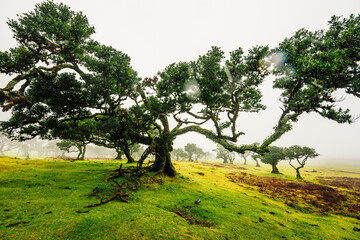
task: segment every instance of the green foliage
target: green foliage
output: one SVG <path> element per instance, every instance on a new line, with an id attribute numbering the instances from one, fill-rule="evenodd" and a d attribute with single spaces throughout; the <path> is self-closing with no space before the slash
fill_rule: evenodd
<path id="1" fill-rule="evenodd" d="M 318 155 L 314 149 L 307 147 L 303 147 L 296 145 L 295 145 L 284 149 L 284 153 L 285 157 L 291 160 L 297 159 L 308 158 L 314 158 L 318 156 Z"/>
<path id="2" fill-rule="evenodd" d="M 285 159 L 284 150 L 283 148 L 274 146 L 269 147 L 269 149 L 270 151 L 264 154 L 263 158 L 260 160 L 264 163 L 269 164 L 275 164 L 275 165 L 280 161 Z"/>
<path id="3" fill-rule="evenodd" d="M 160 80 L 157 85 L 159 98 L 173 106 L 178 105 L 181 112 L 190 111 L 193 104 L 199 103 L 204 104 L 203 117 L 212 114 L 216 114 L 220 111 L 224 111 L 228 112 L 235 111 L 252 111 L 256 112 L 265 108 L 261 103 L 261 93 L 257 88 L 266 74 L 262 71 L 262 67 L 266 67 L 261 64 L 261 59 L 265 57 L 268 51 L 268 47 L 256 47 L 250 50 L 248 56 L 243 56 L 241 48 L 229 54 L 233 57 L 226 61 L 225 67 L 222 63 L 224 56 L 224 52 L 218 47 L 213 47 L 207 54 L 199 57 L 197 61 L 187 63 L 183 62 L 169 65 L 164 71 L 159 73 Z"/>
<path id="4" fill-rule="evenodd" d="M 83 142 L 77 142 L 69 140 L 63 140 L 61 141 L 56 143 L 56 145 L 62 152 L 63 150 L 63 156 L 61 157 L 65 157 L 65 152 L 69 153 L 74 152 L 78 152 L 77 160 L 81 159 L 82 160 L 84 159 L 86 148 L 86 144 Z M 74 147 L 75 149 L 75 150 L 73 149 Z"/>
<path id="5" fill-rule="evenodd" d="M 64 151 L 69 152 L 72 145 L 72 142 L 69 140 L 63 140 L 60 142 L 56 143 L 56 144 L 60 150 Z"/>
<path id="6" fill-rule="evenodd" d="M 282 89 L 281 99 L 283 106 L 282 108 L 283 112 L 275 128 L 275 132 L 263 142 L 262 147 L 266 147 L 278 139 L 292 128 L 292 123 L 297 121 L 301 114 L 314 112 L 324 117 L 335 121 L 339 123 L 352 123 L 354 119 L 349 110 L 339 108 L 335 105 L 339 100 L 335 95 L 338 90 L 345 90 L 346 93 L 359 97 L 360 84 L 359 83 L 359 63 L 360 57 L 358 53 L 360 48 L 360 16 L 350 15 L 349 19 L 333 16 L 329 24 L 329 30 L 314 31 L 314 32 L 304 29 L 299 30 L 291 37 L 284 40 L 276 49 L 272 50 L 272 54 L 270 58 L 273 62 L 273 72 L 277 77 L 274 83 L 274 88 Z"/>
<path id="7" fill-rule="evenodd" d="M 276 80 L 274 84 L 275 88 L 283 89 L 282 97 L 282 101 L 288 110 L 296 113 L 307 112 L 317 112 L 322 116 L 336 121 L 341 123 L 353 121 L 348 110 L 337 109 L 334 103 L 338 101 L 334 96 L 334 92 L 339 89 L 343 89 L 348 93 L 359 96 L 359 67 L 357 63 L 360 59 L 359 55 L 354 53 L 360 49 L 358 42 L 360 38 L 359 29 L 360 16 L 351 15 L 348 19 L 341 19 L 338 17 L 333 17 L 329 23 L 329 30 L 312 32 L 304 29 L 299 30 L 290 38 L 284 40 L 275 51 L 284 55 L 283 63 L 275 65 L 275 73 L 281 77 Z"/>
<path id="8" fill-rule="evenodd" d="M 36 5 L 35 11 L 19 16 L 19 20 L 9 20 L 9 24 L 20 47 L 1 53 L 1 59 L 10 59 L 13 63 L 6 62 L 1 65 L 1 73 L 17 75 L 3 88 L 0 100 L 4 110 L 12 109 L 12 119 L 1 124 L 3 131 L 9 136 L 16 139 L 23 140 L 39 135 L 44 138 L 51 138 L 50 132 L 56 128 L 63 128 L 66 120 L 82 120 L 86 118 L 91 118 L 92 112 L 106 111 L 115 114 L 119 109 L 119 105 L 132 93 L 134 84 L 138 81 L 136 74 L 130 66 L 130 58 L 125 54 L 110 47 L 104 46 L 90 39 L 90 35 L 94 32 L 94 28 L 90 26 L 85 16 L 80 13 L 73 12 L 65 5 L 49 1 Z M 10 54 L 17 51 L 17 55 L 26 57 L 25 50 L 31 55 L 31 63 L 25 58 L 16 58 Z M 85 123 L 73 123 L 77 126 Z M 19 90 L 15 90 L 15 85 Z"/>
<path id="9" fill-rule="evenodd" d="M 9 20 L 8 24 L 13 33 L 15 38 L 19 44 L 19 47 L 11 49 L 10 52 L 5 52 L 1 53 L 0 58 L 1 65 L 0 70 L 4 73 L 22 73 L 33 70 L 33 74 L 36 75 L 37 70 L 34 70 L 35 65 L 41 61 L 50 64 L 56 65 L 71 62 L 77 63 L 77 59 L 82 57 L 84 53 L 84 45 L 90 36 L 95 32 L 93 27 L 89 25 L 88 20 L 82 13 L 76 13 L 67 6 L 62 3 L 58 4 L 51 1 L 47 1 L 35 5 L 35 10 L 18 17 L 18 20 Z"/>

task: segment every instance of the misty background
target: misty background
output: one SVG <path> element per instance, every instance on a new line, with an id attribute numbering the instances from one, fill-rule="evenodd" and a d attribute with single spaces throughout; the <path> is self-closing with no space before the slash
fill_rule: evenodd
<path id="1" fill-rule="evenodd" d="M 271 49 L 301 28 L 312 30 L 326 29 L 332 15 L 347 17 L 351 14 L 360 14 L 360 1 L 356 0 L 319 0 L 315 1 L 309 0 L 298 1 L 292 0 L 258 1 L 214 0 L 184 0 L 180 1 L 158 0 L 123 0 L 119 1 L 111 0 L 100 1 L 90 0 L 64 0 L 58 1 L 68 5 L 75 11 L 81 11 L 86 15 L 96 31 L 93 38 L 103 44 L 111 46 L 129 55 L 133 67 L 142 78 L 153 76 L 173 62 L 196 60 L 199 55 L 203 55 L 213 46 L 218 46 L 227 53 L 240 47 L 246 50 L 255 45 L 269 45 Z M 300 117 L 299 121 L 294 124 L 293 130 L 286 134 L 273 145 L 284 147 L 295 145 L 308 146 L 316 150 L 321 155 L 311 162 L 325 163 L 332 162 L 360 165 L 360 119 L 352 124 L 339 124 L 333 121 L 322 118 L 314 112 Z M 247 134 L 239 138 L 238 144 L 260 142 L 270 134 L 280 115 L 279 91 L 272 89 L 273 76 L 268 76 L 262 86 L 263 103 L 267 106 L 266 110 L 259 113 L 244 113 L 240 119 L 238 129 Z M 33 10 L 35 4 L 41 2 L 36 0 L 14 0 L 10 1 L 0 0 L 0 51 L 5 51 L 17 45 L 6 23 L 7 19 L 16 19 L 17 15 Z M 175 142 L 175 148 L 183 147 L 188 143 L 195 143 L 206 151 L 211 151 L 216 148 L 215 144 L 198 134 L 190 133 L 177 138 Z M 344 108 L 349 108 L 354 116 L 360 116 L 360 99 L 349 96 L 345 96 L 345 92 L 338 92 L 337 97 L 344 100 L 338 104 Z M 0 74 L 0 87 L 4 87 L 10 77 Z M 10 113 L 0 112 L 0 120 L 5 120 L 10 117 Z"/>

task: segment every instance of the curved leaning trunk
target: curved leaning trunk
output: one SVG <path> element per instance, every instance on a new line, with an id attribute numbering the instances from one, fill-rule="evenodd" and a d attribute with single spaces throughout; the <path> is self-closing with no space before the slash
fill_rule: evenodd
<path id="1" fill-rule="evenodd" d="M 82 144 L 84 145 L 78 145 L 78 148 L 79 152 L 77 157 L 76 160 L 84 160 L 85 156 L 86 148 L 86 144 Z"/>
<path id="2" fill-rule="evenodd" d="M 296 178 L 298 179 L 302 179 L 301 175 L 300 174 L 300 168 L 296 168 Z"/>
<path id="3" fill-rule="evenodd" d="M 122 158 L 123 152 L 121 148 L 122 147 L 117 146 L 116 145 L 115 150 L 117 154 L 115 158 L 115 160 L 121 160 Z"/>
<path id="4" fill-rule="evenodd" d="M 122 153 L 121 152 L 117 152 L 115 159 L 117 160 L 121 160 L 122 158 Z"/>
<path id="5" fill-rule="evenodd" d="M 82 153 L 82 149 L 80 146 L 79 151 L 79 152 L 77 156 L 76 160 L 82 160 L 81 157 Z"/>
<path id="6" fill-rule="evenodd" d="M 125 141 L 125 144 L 124 142 L 122 146 L 121 144 L 121 149 L 124 153 L 127 159 L 128 159 L 127 163 L 134 163 L 135 161 L 133 157 L 131 156 L 129 148 L 129 146 Z"/>
<path id="7" fill-rule="evenodd" d="M 85 158 L 86 148 L 86 144 L 84 144 L 83 147 L 82 155 L 81 156 L 81 160 L 84 160 Z"/>
<path id="8" fill-rule="evenodd" d="M 128 159 L 127 163 L 134 163 L 135 161 L 133 157 L 131 155 L 129 150 L 128 149 L 124 151 L 124 153 L 127 159 Z"/>

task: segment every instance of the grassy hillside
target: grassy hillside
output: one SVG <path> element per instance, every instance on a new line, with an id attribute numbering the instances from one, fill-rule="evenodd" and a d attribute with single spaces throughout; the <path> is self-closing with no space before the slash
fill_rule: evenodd
<path id="1" fill-rule="evenodd" d="M 259 168 L 248 166 L 201 163 L 175 162 L 175 166 L 180 173 L 177 177 L 171 178 L 146 174 L 135 180 L 127 175 L 114 179 L 119 185 L 110 179 L 106 181 L 123 162 L 106 160 L 71 162 L 60 160 L 28 160 L 0 157 L 0 239 L 7 239 L 360 239 L 360 233 L 353 228 L 360 228 L 360 205 L 360 191 L 359 182 L 360 172 L 354 171 L 347 173 L 322 169 L 320 172 L 304 172 L 304 177 L 311 182 L 297 181 L 291 177 L 283 175 L 275 177 L 269 174 L 267 167 Z M 94 207 L 84 208 L 100 202 L 99 196 L 103 198 L 103 203 L 112 196 L 121 189 L 123 202 L 119 199 Z M 340 188 L 335 177 L 340 181 L 344 174 L 349 175 L 347 183 Z M 200 199 L 200 203 L 194 203 Z"/>

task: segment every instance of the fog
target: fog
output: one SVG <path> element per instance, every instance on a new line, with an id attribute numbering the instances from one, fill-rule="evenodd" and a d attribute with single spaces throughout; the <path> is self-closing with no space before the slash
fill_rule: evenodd
<path id="1" fill-rule="evenodd" d="M 256 45 L 268 45 L 273 48 L 286 37 L 290 37 L 293 33 L 301 28 L 312 30 L 324 29 L 333 14 L 347 17 L 351 14 L 359 14 L 360 6 L 360 1 L 356 0 L 329 1 L 322 0 L 288 1 L 255 1 L 205 0 L 191 1 L 141 0 L 114 1 L 65 0 L 61 1 L 76 11 L 82 11 L 87 17 L 96 30 L 93 38 L 104 44 L 109 45 L 128 54 L 131 58 L 133 68 L 138 72 L 140 77 L 149 77 L 154 75 L 172 62 L 195 60 L 200 55 L 204 54 L 213 46 L 220 46 L 224 52 L 228 52 L 241 47 L 245 50 Z M 300 116 L 299 122 L 295 123 L 292 131 L 286 134 L 274 144 L 283 147 L 294 145 L 308 146 L 315 149 L 320 155 L 317 159 L 321 162 L 331 161 L 355 164 L 360 164 L 359 140 L 360 126 L 359 120 L 352 124 L 341 124 L 322 118 L 314 113 Z M 260 113 L 248 114 L 241 116 L 238 129 L 247 133 L 239 139 L 239 144 L 245 143 L 260 142 L 270 134 L 280 114 L 279 92 L 272 88 L 273 77 L 269 75 L 262 87 L 263 101 L 268 109 Z M 0 51 L 5 51 L 16 44 L 6 23 L 8 18 L 13 19 L 19 14 L 27 12 L 34 8 L 34 4 L 41 1 L 29 0 L 14 0 L 10 1 L 0 0 Z M 215 148 L 215 144 L 195 133 L 179 136 L 175 143 L 175 147 L 182 147 L 187 143 L 195 143 L 205 150 L 210 151 Z M 360 100 L 350 96 L 345 97 L 345 93 L 339 91 L 337 97 L 345 99 L 338 105 L 346 108 L 350 108 L 354 116 L 360 116 Z M 189 82 L 188 94 L 196 95 L 197 85 Z M 0 74 L 0 87 L 4 86 L 9 77 Z M 9 118 L 9 113 L 0 112 L 0 121 Z"/>

